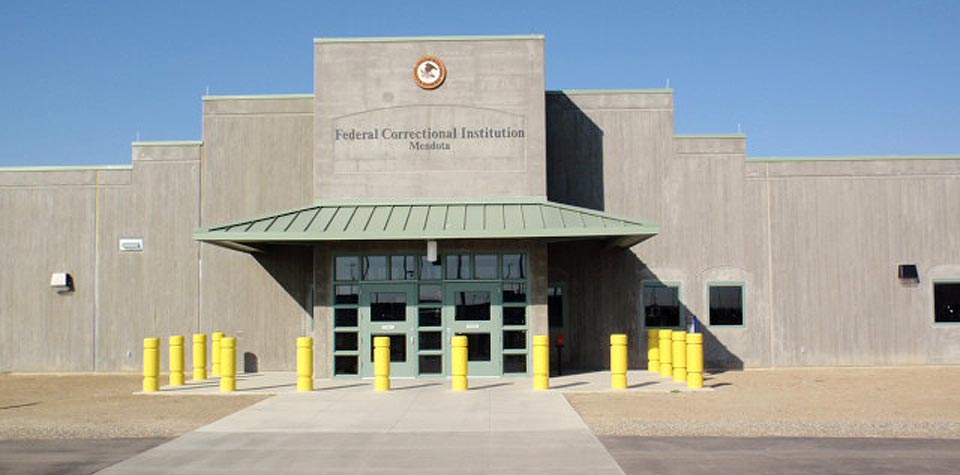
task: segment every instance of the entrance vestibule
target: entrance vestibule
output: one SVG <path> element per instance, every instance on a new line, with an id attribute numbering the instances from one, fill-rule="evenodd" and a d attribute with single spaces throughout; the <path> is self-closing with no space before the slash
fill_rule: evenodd
<path id="1" fill-rule="evenodd" d="M 388 336 L 391 340 L 391 375 L 395 377 L 448 376 L 451 370 L 453 336 L 468 336 L 469 373 L 473 376 L 527 375 L 530 340 L 528 311 L 529 303 L 529 267 L 526 253 L 476 253 L 443 255 L 438 262 L 431 262 L 423 255 L 354 255 L 334 257 L 334 309 L 333 356 L 335 376 L 373 377 L 373 337 Z"/>

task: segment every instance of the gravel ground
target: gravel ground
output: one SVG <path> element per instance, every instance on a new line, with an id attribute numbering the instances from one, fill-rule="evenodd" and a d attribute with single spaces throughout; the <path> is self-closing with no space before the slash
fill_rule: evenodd
<path id="1" fill-rule="evenodd" d="M 565 396 L 596 434 L 604 436 L 694 437 L 698 436 L 797 437 L 924 438 L 960 439 L 960 367 L 923 367 L 919 368 L 807 369 L 750 370 L 709 375 L 705 383 L 713 391 L 660 394 L 635 392 L 569 393 Z"/>
<path id="2" fill-rule="evenodd" d="M 170 397 L 133 395 L 141 386 L 141 377 L 137 375 L 99 375 L 83 374 L 61 375 L 6 375 L 0 375 L 0 440 L 31 439 L 96 439 L 173 437 L 214 421 L 263 399 L 266 396 L 184 396 Z"/>

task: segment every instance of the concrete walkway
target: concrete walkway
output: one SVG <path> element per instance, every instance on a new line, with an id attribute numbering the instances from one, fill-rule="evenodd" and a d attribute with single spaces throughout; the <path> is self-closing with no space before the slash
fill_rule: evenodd
<path id="1" fill-rule="evenodd" d="M 547 474 L 623 474 L 622 470 L 563 397 L 561 390 L 532 391 L 530 379 L 472 379 L 470 392 L 450 392 L 448 380 L 395 380 L 393 392 L 375 393 L 369 380 L 318 381 L 316 392 L 294 393 L 293 381 L 279 375 L 249 375 L 237 383 L 242 393 L 267 391 L 278 395 L 98 473 L 106 474 L 207 473 L 242 474 L 361 473 Z M 600 390 L 604 375 L 609 386 L 609 373 L 590 373 L 551 380 L 555 388 Z M 648 376 L 649 381 L 641 380 L 646 373 L 631 374 L 632 390 L 647 390 L 660 383 L 659 391 L 679 390 L 682 386 Z M 159 394 L 216 393 L 215 383 L 201 383 Z"/>
<path id="2" fill-rule="evenodd" d="M 222 395 L 241 394 L 269 394 L 274 395 L 296 393 L 296 383 L 297 377 L 295 372 L 268 372 L 264 373 L 237 374 L 236 392 L 232 393 L 220 393 L 218 378 L 212 378 L 202 381 L 187 381 L 185 385 L 176 387 L 162 386 L 160 392 L 149 393 L 150 396 L 197 394 Z M 610 373 L 605 371 L 579 373 L 550 377 L 551 390 L 567 392 L 599 392 L 610 391 Z M 689 391 L 685 385 L 646 371 L 628 371 L 628 391 L 647 392 L 660 392 Z M 373 391 L 373 382 L 369 379 L 324 379 L 314 381 L 315 392 L 353 388 L 360 388 L 359 391 Z M 516 390 L 532 388 L 531 378 L 470 378 L 471 387 L 499 387 Z M 440 387 L 449 388 L 450 380 L 446 378 L 431 378 L 403 379 L 396 378 L 392 380 L 393 387 L 401 390 L 415 387 Z M 708 388 L 693 391 L 712 391 Z"/>

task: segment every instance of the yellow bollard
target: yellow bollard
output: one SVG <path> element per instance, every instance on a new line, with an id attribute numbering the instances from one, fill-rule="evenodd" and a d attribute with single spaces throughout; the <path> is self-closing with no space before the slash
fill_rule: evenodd
<path id="1" fill-rule="evenodd" d="M 550 386 L 549 380 L 550 364 L 550 345 L 549 336 L 543 335 L 535 335 L 533 338 L 533 348 L 534 390 L 547 390 Z"/>
<path id="2" fill-rule="evenodd" d="M 667 330 L 661 329 L 659 332 L 659 346 L 660 368 L 660 375 L 663 377 L 672 377 L 672 347 L 671 343 L 672 334 L 672 330 L 666 329 Z"/>
<path id="3" fill-rule="evenodd" d="M 302 392 L 308 392 L 313 391 L 313 384 L 314 368 L 313 361 L 314 357 L 313 352 L 313 337 L 299 337 L 297 340 L 297 391 Z"/>
<path id="4" fill-rule="evenodd" d="M 154 392 L 159 391 L 160 357 L 159 352 L 159 338 L 145 338 L 143 342 L 143 392 Z"/>
<path id="5" fill-rule="evenodd" d="M 466 391 L 468 387 L 468 337 L 461 335 L 459 336 L 454 336 L 452 340 L 452 391 Z"/>
<path id="6" fill-rule="evenodd" d="M 220 340 L 220 388 L 221 392 L 231 392 L 236 390 L 236 338 L 230 337 L 222 337 Z"/>
<path id="7" fill-rule="evenodd" d="M 612 389 L 627 389 L 627 374 L 628 361 L 627 346 L 628 340 L 626 334 L 614 334 L 610 336 L 611 374 L 611 385 Z"/>
<path id="8" fill-rule="evenodd" d="M 205 380 L 207 376 L 206 373 L 206 343 L 207 341 L 206 334 L 193 334 L 193 380 L 198 381 Z"/>
<path id="9" fill-rule="evenodd" d="M 648 329 L 648 371 L 650 372 L 659 373 L 659 329 Z"/>
<path id="10" fill-rule="evenodd" d="M 169 336 L 169 386 L 182 386 L 185 380 L 184 373 L 185 361 L 184 336 Z"/>
<path id="11" fill-rule="evenodd" d="M 212 335 L 212 376 L 216 377 L 220 376 L 221 368 L 221 344 L 222 338 L 226 335 L 222 332 L 214 332 Z"/>
<path id="12" fill-rule="evenodd" d="M 687 372 L 687 384 L 688 388 L 695 389 L 703 388 L 703 368 L 704 364 L 703 357 L 703 335 L 700 333 L 691 333 L 687 335 L 686 343 Z"/>
<path id="13" fill-rule="evenodd" d="M 391 389 L 390 378 L 390 338 L 385 336 L 374 338 L 374 361 L 375 383 L 375 391 L 388 391 Z"/>
<path id="14" fill-rule="evenodd" d="M 687 333 L 684 331 L 675 331 L 672 333 L 673 373 L 674 382 L 685 383 L 687 378 L 686 347 L 686 339 Z"/>

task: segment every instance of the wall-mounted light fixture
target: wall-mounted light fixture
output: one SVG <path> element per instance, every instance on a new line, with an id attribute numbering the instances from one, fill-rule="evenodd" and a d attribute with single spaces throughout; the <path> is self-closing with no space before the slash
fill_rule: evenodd
<path id="1" fill-rule="evenodd" d="M 898 268 L 898 277 L 902 285 L 910 285 L 919 283 L 919 276 L 917 268 L 917 265 L 911 264 L 901 264 Z"/>
<path id="2" fill-rule="evenodd" d="M 68 273 L 51 273 L 50 286 L 59 293 L 73 292 L 74 286 L 72 276 Z"/>
<path id="3" fill-rule="evenodd" d="M 439 262 L 437 241 L 433 240 L 429 240 L 427 243 L 427 260 L 432 263 L 437 263 Z"/>

